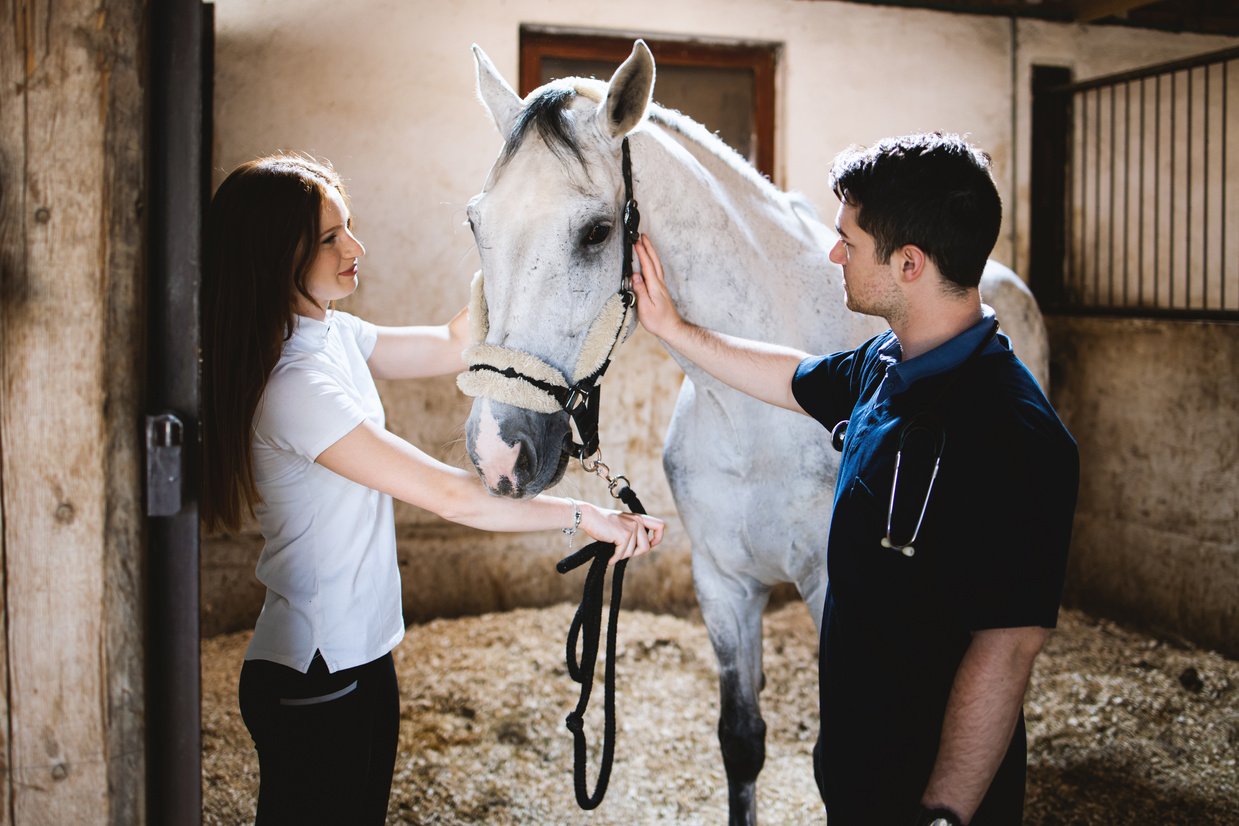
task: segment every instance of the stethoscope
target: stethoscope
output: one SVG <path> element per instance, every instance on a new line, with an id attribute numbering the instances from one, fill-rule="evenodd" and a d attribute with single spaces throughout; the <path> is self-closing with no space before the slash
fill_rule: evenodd
<path id="1" fill-rule="evenodd" d="M 934 429 L 924 422 L 925 416 L 915 416 L 901 428 L 893 475 L 884 535 L 880 542 L 881 547 L 897 550 L 906 557 L 912 557 L 915 553 L 914 545 L 919 534 L 939 470 L 946 439 L 945 429 L 941 427 Z M 906 543 L 897 543 L 892 538 L 892 521 L 901 462 L 904 445 L 908 435 L 922 429 L 934 437 L 934 463 L 929 483 L 912 536 Z"/>
<path id="2" fill-rule="evenodd" d="M 914 544 L 918 537 L 939 470 L 946 439 L 945 429 L 941 427 L 930 427 L 927 414 L 918 414 L 903 425 L 900 431 L 885 525 L 885 534 L 880 541 L 880 547 L 897 550 L 906 557 L 912 557 L 915 553 Z M 933 467 L 930 479 L 912 535 L 905 544 L 896 542 L 892 539 L 892 522 L 903 451 L 908 436 L 919 431 L 925 431 L 934 437 Z M 844 438 L 850 420 L 843 420 L 832 429 L 831 442 L 836 450 L 842 451 Z"/>
<path id="3" fill-rule="evenodd" d="M 904 557 L 914 557 L 915 547 L 939 471 L 946 440 L 945 428 L 940 425 L 935 427 L 930 424 L 930 415 L 923 410 L 903 424 L 900 431 L 885 525 L 885 533 L 879 543 L 883 548 L 898 550 Z M 929 482 L 912 535 L 905 543 L 896 542 L 892 537 L 892 522 L 903 452 L 908 436 L 922 430 L 934 438 L 934 462 Z M 990 331 L 963 362 L 951 372 L 956 375 L 959 369 L 980 355 L 997 333 L 999 324 L 995 321 Z M 831 445 L 842 453 L 849 420 L 845 419 L 837 424 L 831 431 Z M 940 389 L 935 401 L 943 396 L 955 380 L 954 376 Z"/>

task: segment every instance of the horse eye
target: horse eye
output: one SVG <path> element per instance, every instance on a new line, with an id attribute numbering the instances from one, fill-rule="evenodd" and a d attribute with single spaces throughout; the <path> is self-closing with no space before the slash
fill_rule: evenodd
<path id="1" fill-rule="evenodd" d="M 584 237 L 584 244 L 588 246 L 596 246 L 603 243 L 609 235 L 612 227 L 608 224 L 601 223 L 593 226 Z"/>

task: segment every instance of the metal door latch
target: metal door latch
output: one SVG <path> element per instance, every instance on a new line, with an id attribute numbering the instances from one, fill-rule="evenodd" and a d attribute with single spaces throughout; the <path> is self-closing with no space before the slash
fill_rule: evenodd
<path id="1" fill-rule="evenodd" d="M 147 516 L 174 516 L 182 510 L 182 449 L 184 428 L 180 419 L 172 413 L 146 416 L 146 466 Z"/>

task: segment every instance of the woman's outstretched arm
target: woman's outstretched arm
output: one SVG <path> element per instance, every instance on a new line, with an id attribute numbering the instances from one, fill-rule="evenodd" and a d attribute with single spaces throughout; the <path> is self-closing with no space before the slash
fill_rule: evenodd
<path id="1" fill-rule="evenodd" d="M 572 528 L 578 507 L 581 514 L 580 528 L 594 539 L 616 545 L 615 561 L 646 553 L 661 541 L 664 523 L 658 518 L 599 508 L 587 503 L 542 494 L 526 501 L 492 497 L 474 475 L 434 459 L 405 440 L 366 420 L 318 455 L 315 462 L 352 481 L 380 491 L 458 523 L 491 531 L 533 531 Z"/>
<path id="2" fill-rule="evenodd" d="M 463 308 L 446 324 L 429 326 L 379 327 L 377 341 L 367 363 L 375 379 L 400 379 L 421 378 L 460 372 L 466 368 L 460 354 L 469 344 L 468 308 Z"/>

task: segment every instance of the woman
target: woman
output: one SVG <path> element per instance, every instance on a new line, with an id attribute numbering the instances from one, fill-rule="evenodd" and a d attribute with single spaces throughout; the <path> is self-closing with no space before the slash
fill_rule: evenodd
<path id="1" fill-rule="evenodd" d="M 397 687 L 391 652 L 403 635 L 392 496 L 457 522 L 492 531 L 577 530 L 616 545 L 616 560 L 645 553 L 662 539 L 662 521 L 545 495 L 521 502 L 490 497 L 473 475 L 437 461 L 384 428 L 384 413 L 373 379 L 423 377 L 460 371 L 467 327 L 464 311 L 443 327 L 377 327 L 330 306 L 355 291 L 364 248 L 352 232 L 344 187 L 334 170 L 300 156 L 278 155 L 243 164 L 219 186 L 208 215 L 202 288 L 205 475 L 202 505 L 206 528 L 237 529 L 244 512 L 256 515 L 266 542 L 256 570 L 268 593 L 240 674 L 240 706 L 261 762 L 257 823 L 383 823 L 393 772 L 399 716 Z"/>

